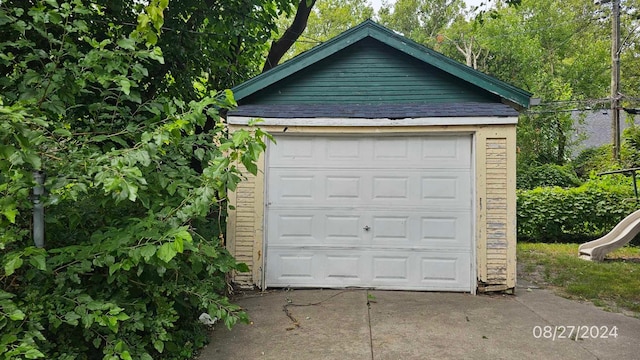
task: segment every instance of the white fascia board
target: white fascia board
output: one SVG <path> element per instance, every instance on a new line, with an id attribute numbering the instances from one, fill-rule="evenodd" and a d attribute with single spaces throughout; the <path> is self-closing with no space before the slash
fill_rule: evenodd
<path id="1" fill-rule="evenodd" d="M 494 125 L 517 124 L 519 117 L 439 117 L 417 118 L 394 119 L 382 118 L 371 119 L 367 118 L 268 118 L 237 116 L 229 116 L 228 123 L 235 125 L 248 125 L 251 119 L 262 119 L 257 125 L 274 126 L 312 126 L 361 127 L 386 127 L 409 126 L 427 126 L 450 125 Z"/>

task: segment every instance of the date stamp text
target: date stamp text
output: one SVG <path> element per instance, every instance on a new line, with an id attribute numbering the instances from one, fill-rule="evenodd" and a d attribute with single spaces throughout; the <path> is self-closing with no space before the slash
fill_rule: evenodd
<path id="1" fill-rule="evenodd" d="M 534 338 L 539 339 L 548 339 L 553 341 L 561 339 L 568 339 L 576 341 L 583 339 L 614 339 L 618 337 L 618 330 L 617 326 L 578 325 L 548 325 L 544 326 L 534 326 L 532 332 Z"/>

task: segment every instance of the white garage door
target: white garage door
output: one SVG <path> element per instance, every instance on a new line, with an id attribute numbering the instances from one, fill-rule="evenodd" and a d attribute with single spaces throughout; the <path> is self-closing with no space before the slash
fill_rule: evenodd
<path id="1" fill-rule="evenodd" d="M 472 257 L 472 227 L 471 136 L 318 137 L 282 135 L 276 138 L 278 144 L 270 146 L 267 160 L 266 285 L 272 287 L 342 287 L 351 286 L 396 289 L 471 291 Z"/>

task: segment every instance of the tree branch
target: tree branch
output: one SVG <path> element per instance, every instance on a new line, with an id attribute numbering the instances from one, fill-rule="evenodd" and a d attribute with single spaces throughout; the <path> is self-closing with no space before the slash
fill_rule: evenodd
<path id="1" fill-rule="evenodd" d="M 272 44 L 265 63 L 262 72 L 266 72 L 276 66 L 285 54 L 297 40 L 305 29 L 307 25 L 308 18 L 316 0 L 300 0 L 295 17 L 292 23 L 282 36 L 282 37 Z"/>

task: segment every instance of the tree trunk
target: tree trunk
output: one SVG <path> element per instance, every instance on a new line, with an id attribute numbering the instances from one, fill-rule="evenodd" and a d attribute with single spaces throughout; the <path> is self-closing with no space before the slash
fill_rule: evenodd
<path id="1" fill-rule="evenodd" d="M 265 63 L 262 72 L 266 72 L 276 66 L 285 54 L 297 40 L 306 28 L 308 18 L 316 0 L 300 0 L 293 22 L 285 32 L 282 37 L 273 43 L 272 44 Z"/>

